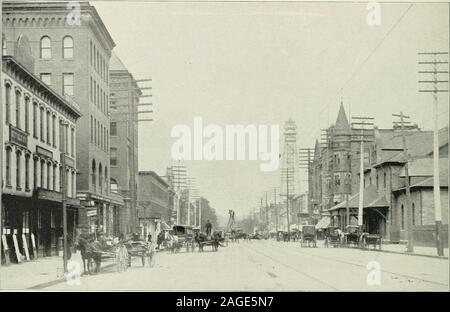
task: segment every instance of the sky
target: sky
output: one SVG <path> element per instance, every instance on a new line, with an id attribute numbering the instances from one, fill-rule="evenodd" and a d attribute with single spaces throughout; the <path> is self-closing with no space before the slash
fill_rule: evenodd
<path id="1" fill-rule="evenodd" d="M 116 44 L 114 51 L 136 79 L 151 78 L 153 110 L 152 116 L 142 114 L 142 118 L 153 118 L 153 122 L 141 122 L 139 132 L 139 170 L 151 170 L 165 176 L 166 167 L 172 165 L 171 146 L 176 140 L 170 136 L 172 128 L 177 125 L 193 126 L 194 117 L 202 116 L 204 125 L 279 125 L 281 129 L 285 121 L 291 117 L 296 122 L 298 130 L 297 147 L 314 147 L 315 140 L 320 138 L 320 130 L 335 122 L 341 99 L 347 112 L 354 116 L 372 116 L 380 128 L 392 126 L 392 114 L 402 111 L 423 129 L 432 130 L 432 95 L 418 93 L 418 51 L 449 51 L 449 8 L 447 4 L 414 4 L 411 8 L 409 3 L 381 4 L 381 24 L 371 27 L 366 20 L 368 12 L 365 3 L 305 3 L 285 2 L 181 3 L 125 2 L 90 2 L 95 6 Z M 259 168 L 260 161 L 238 161 L 185 161 L 189 176 L 195 179 L 196 186 L 216 210 L 220 219 L 225 220 L 229 209 L 234 209 L 239 219 L 255 210 L 265 192 L 280 186 L 280 171 L 261 172 Z M 439 98 L 440 126 L 448 125 L 448 103 L 446 95 Z M 300 186 L 303 191 L 307 188 L 304 181 Z"/>

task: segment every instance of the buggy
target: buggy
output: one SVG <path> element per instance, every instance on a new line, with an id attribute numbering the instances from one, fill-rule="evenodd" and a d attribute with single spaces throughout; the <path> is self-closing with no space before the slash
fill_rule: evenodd
<path id="1" fill-rule="evenodd" d="M 343 239 L 343 245 L 348 247 L 352 244 L 356 247 L 360 246 L 361 240 L 361 235 L 362 233 L 360 227 L 357 225 L 347 225 L 345 231 Z"/>
<path id="2" fill-rule="evenodd" d="M 382 236 L 378 234 L 371 234 L 364 232 L 361 236 L 361 245 L 362 249 L 364 249 L 368 248 L 368 246 L 372 245 L 374 249 L 376 249 L 378 245 L 378 249 L 381 250 L 382 242 Z"/>
<path id="3" fill-rule="evenodd" d="M 304 246 L 311 247 L 317 247 L 317 235 L 316 230 L 314 225 L 303 225 L 301 235 L 301 247 L 306 247 Z"/>
<path id="4" fill-rule="evenodd" d="M 173 235 L 176 235 L 178 238 L 178 246 L 174 246 L 178 249 L 179 249 L 183 246 L 185 246 L 187 252 L 194 251 L 195 246 L 194 243 L 195 243 L 194 238 L 194 230 L 192 226 L 184 225 L 174 225 L 173 228 Z"/>
<path id="5" fill-rule="evenodd" d="M 153 244 L 151 242 L 147 242 L 140 240 L 134 241 L 136 240 L 131 240 L 124 243 L 127 250 L 128 256 L 128 267 L 131 267 L 132 257 L 136 257 L 141 258 L 142 266 L 144 267 L 146 263 L 146 259 L 150 267 L 154 267 L 155 257 L 155 252 Z"/>
<path id="6" fill-rule="evenodd" d="M 338 247 L 342 244 L 341 237 L 339 230 L 339 228 L 335 226 L 329 226 L 326 228 L 325 235 L 325 247 L 327 247 L 327 248 L 331 246 L 336 247 Z"/>

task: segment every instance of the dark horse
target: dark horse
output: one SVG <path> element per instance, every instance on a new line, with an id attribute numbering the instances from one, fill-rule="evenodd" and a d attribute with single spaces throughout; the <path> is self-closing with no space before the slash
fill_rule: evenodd
<path id="1" fill-rule="evenodd" d="M 212 246 L 213 251 L 218 251 L 218 248 L 222 239 L 220 234 L 219 232 L 215 232 L 209 237 L 204 233 L 196 233 L 194 238 L 197 243 L 199 247 L 199 251 L 203 253 L 203 246 L 209 245 Z"/>
<path id="2" fill-rule="evenodd" d="M 101 254 L 95 250 L 94 244 L 94 240 L 93 236 L 80 235 L 80 236 L 76 245 L 76 249 L 80 250 L 83 263 L 84 272 L 85 274 L 98 273 L 100 272 L 101 262 Z M 95 265 L 95 269 L 91 267 L 92 261 Z"/>

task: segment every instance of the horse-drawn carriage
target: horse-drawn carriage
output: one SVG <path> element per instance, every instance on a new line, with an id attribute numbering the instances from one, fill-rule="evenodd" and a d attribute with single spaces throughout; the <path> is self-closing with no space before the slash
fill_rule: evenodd
<path id="1" fill-rule="evenodd" d="M 286 242 L 290 241 L 290 233 L 286 232 L 288 231 L 279 230 L 277 233 L 277 241 L 282 241 Z"/>
<path id="2" fill-rule="evenodd" d="M 304 246 L 311 247 L 317 247 L 317 234 L 316 229 L 314 225 L 304 225 L 302 226 L 301 237 L 301 247 L 306 247 Z"/>
<path id="3" fill-rule="evenodd" d="M 361 236 L 361 245 L 362 249 L 364 249 L 368 248 L 368 246 L 372 245 L 375 250 L 378 247 L 379 250 L 381 250 L 382 242 L 382 236 L 378 234 L 371 234 L 364 232 Z"/>
<path id="4" fill-rule="evenodd" d="M 220 231 L 215 231 L 210 235 L 206 235 L 205 233 L 201 233 L 201 232 L 196 235 L 195 239 L 198 244 L 199 248 L 199 252 L 203 252 L 204 250 L 204 246 L 211 246 L 213 251 L 218 251 L 218 247 L 221 246 L 221 242 L 225 242 L 225 238 Z"/>
<path id="5" fill-rule="evenodd" d="M 184 225 L 174 225 L 170 235 L 172 236 L 176 236 L 177 237 L 177 241 L 173 242 L 172 247 L 173 251 L 180 251 L 182 247 L 186 247 L 186 252 L 194 251 L 195 247 L 194 233 L 194 229 L 192 226 Z"/>
<path id="6" fill-rule="evenodd" d="M 356 247 L 359 247 L 361 242 L 361 237 L 362 233 L 360 227 L 357 225 L 347 225 L 345 229 L 345 231 L 343 239 L 343 245 L 348 247 L 352 245 Z"/>
<path id="7" fill-rule="evenodd" d="M 337 226 L 328 226 L 325 230 L 325 242 L 324 244 L 327 248 L 331 246 L 336 247 L 340 247 L 342 244 L 342 237 L 341 232 Z"/>

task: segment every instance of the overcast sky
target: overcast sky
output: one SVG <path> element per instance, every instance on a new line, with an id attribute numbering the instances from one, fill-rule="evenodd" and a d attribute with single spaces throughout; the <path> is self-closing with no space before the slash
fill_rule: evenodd
<path id="1" fill-rule="evenodd" d="M 391 114 L 401 110 L 425 129 L 432 129 L 432 96 L 418 93 L 418 51 L 447 51 L 449 46 L 448 19 L 448 4 L 415 4 L 387 37 L 388 32 L 410 6 L 406 4 L 381 4 L 381 26 L 369 26 L 366 21 L 366 4 L 296 3 L 183 3 L 94 2 L 95 6 L 117 45 L 114 51 L 137 79 L 152 78 L 154 111 L 152 123 L 142 123 L 140 127 L 139 170 L 153 170 L 162 175 L 172 162 L 170 148 L 174 140 L 170 136 L 171 128 L 178 124 L 193 125 L 193 116 L 202 116 L 205 124 L 281 125 L 290 117 L 296 121 L 299 130 L 298 147 L 313 147 L 315 139 L 320 137 L 320 130 L 336 120 L 341 95 L 347 111 L 354 115 L 372 116 L 380 127 L 389 127 L 392 121 Z M 228 209 L 235 209 L 237 217 L 245 216 L 254 208 L 265 191 L 280 184 L 279 172 L 265 173 L 259 171 L 259 161 L 190 161 L 185 163 L 201 194 L 209 199 L 221 218 L 226 218 Z M 442 97 L 439 107 L 442 115 L 439 121 L 442 126 L 448 123 L 448 107 L 446 97 Z"/>

